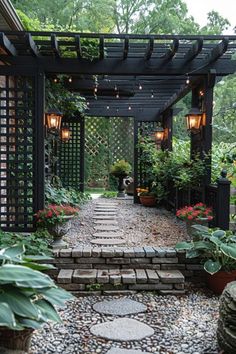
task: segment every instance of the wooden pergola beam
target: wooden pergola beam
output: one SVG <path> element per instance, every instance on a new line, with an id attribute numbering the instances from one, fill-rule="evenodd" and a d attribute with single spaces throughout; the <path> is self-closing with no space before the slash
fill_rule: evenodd
<path id="1" fill-rule="evenodd" d="M 149 60 L 151 58 L 154 48 L 154 39 L 152 36 L 149 40 L 149 41 L 145 55 L 145 60 Z"/>
<path id="2" fill-rule="evenodd" d="M 58 42 L 55 34 L 53 32 L 51 35 L 51 47 L 54 54 L 57 58 L 60 58 L 60 54 Z"/>
<path id="3" fill-rule="evenodd" d="M 201 37 L 194 42 L 192 46 L 187 52 L 184 57 L 184 62 L 188 62 L 193 60 L 193 59 L 197 57 L 197 55 L 201 52 L 203 45 L 203 40 Z"/>
<path id="4" fill-rule="evenodd" d="M 17 51 L 15 47 L 3 32 L 0 32 L 0 46 L 8 55 L 13 56 L 17 56 Z"/>
<path id="5" fill-rule="evenodd" d="M 123 60 L 127 59 L 128 55 L 129 47 L 129 38 L 127 35 L 124 39 L 123 55 Z"/>
<path id="6" fill-rule="evenodd" d="M 26 33 L 25 36 L 26 43 L 29 48 L 31 54 L 35 57 L 39 57 L 40 55 L 38 48 L 32 37 L 30 33 Z"/>
<path id="7" fill-rule="evenodd" d="M 229 44 L 229 40 L 226 36 L 223 40 L 212 49 L 210 54 L 207 58 L 210 64 L 218 60 L 227 50 Z"/>
<path id="8" fill-rule="evenodd" d="M 99 41 L 99 58 L 100 60 L 104 59 L 104 36 L 100 36 Z"/>
<path id="9" fill-rule="evenodd" d="M 179 40 L 176 38 L 175 38 L 172 43 L 171 48 L 169 48 L 161 59 L 161 61 L 159 65 L 161 65 L 161 66 L 166 63 L 170 61 L 174 57 L 178 50 L 179 46 Z"/>
<path id="10" fill-rule="evenodd" d="M 80 59 L 82 58 L 82 53 L 81 44 L 80 35 L 75 35 L 76 50 L 77 54 L 77 58 Z"/>

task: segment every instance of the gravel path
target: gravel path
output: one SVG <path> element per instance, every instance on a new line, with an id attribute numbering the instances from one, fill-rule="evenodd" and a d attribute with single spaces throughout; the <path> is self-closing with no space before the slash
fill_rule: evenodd
<path id="1" fill-rule="evenodd" d="M 134 204 L 132 199 L 123 200 L 99 198 L 91 201 L 81 208 L 79 220 L 75 220 L 70 231 L 66 236 L 66 240 L 71 246 L 82 245 L 91 245 L 89 241 L 93 239 L 92 235 L 94 232 L 94 223 L 92 218 L 94 213 L 94 208 L 98 200 L 107 203 L 113 202 L 117 204 L 118 208 L 118 222 L 119 228 L 123 231 L 127 246 L 145 246 L 149 245 L 156 246 L 173 246 L 179 241 L 186 239 L 187 236 L 184 223 L 176 219 L 174 215 L 168 211 L 162 208 L 151 208 L 145 207 L 139 204 Z"/>
<path id="2" fill-rule="evenodd" d="M 158 354 L 219 354 L 215 337 L 218 314 L 218 297 L 212 295 L 202 290 L 190 290 L 187 295 L 179 297 L 173 296 L 159 296 L 152 293 L 141 293 L 128 296 L 129 298 L 146 304 L 148 309 L 146 313 L 125 316 L 143 322 L 151 326 L 155 332 L 153 336 L 144 339 L 140 341 L 126 342 L 116 342 L 103 339 L 93 336 L 89 330 L 92 325 L 107 321 L 114 320 L 118 316 L 106 315 L 101 315 L 93 310 L 92 305 L 99 301 L 112 299 L 120 297 L 116 297 L 91 296 L 77 299 L 67 305 L 65 309 L 59 311 L 63 319 L 63 324 L 55 325 L 46 324 L 44 328 L 34 334 L 32 342 L 32 349 L 31 354 L 48 354 L 52 353 L 75 354 L 95 354 L 97 353 L 106 354 L 111 347 L 116 347 L 128 349 L 138 349 L 146 352 Z"/>

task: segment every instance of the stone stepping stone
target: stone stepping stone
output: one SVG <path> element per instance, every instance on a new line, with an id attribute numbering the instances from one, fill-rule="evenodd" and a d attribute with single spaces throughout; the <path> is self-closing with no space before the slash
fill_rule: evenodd
<path id="1" fill-rule="evenodd" d="M 117 223 L 116 219 L 110 220 L 106 220 L 103 219 L 99 220 L 94 220 L 95 225 L 96 224 L 111 225 L 113 226 L 118 225 L 118 221 Z"/>
<path id="2" fill-rule="evenodd" d="M 93 244 L 104 245 L 118 245 L 125 244 L 126 242 L 125 240 L 121 239 L 110 238 L 108 239 L 109 238 L 99 239 L 100 238 L 89 241 Z"/>
<path id="3" fill-rule="evenodd" d="M 110 315 L 114 315 L 123 316 L 140 313 L 144 312 L 147 310 L 147 306 L 141 303 L 127 298 L 122 298 L 124 299 L 118 299 L 109 301 L 107 300 L 100 302 L 96 303 L 93 305 L 93 309 L 97 312 L 101 314 Z"/>
<path id="4" fill-rule="evenodd" d="M 97 216 L 117 216 L 117 213 L 115 212 L 94 212 L 94 214 L 92 215 Z"/>
<path id="5" fill-rule="evenodd" d="M 95 215 L 94 214 L 93 219 L 98 220 L 116 220 L 116 216 L 108 215 L 103 215 L 105 216 L 99 215 Z"/>
<path id="6" fill-rule="evenodd" d="M 106 208 L 113 207 L 117 207 L 117 204 L 111 203 L 98 203 L 94 205 L 96 206 L 94 207 L 108 207 Z"/>
<path id="7" fill-rule="evenodd" d="M 98 232 L 96 234 L 95 232 L 92 236 L 94 237 L 101 238 L 119 238 L 123 236 L 123 233 L 119 232 Z"/>
<path id="8" fill-rule="evenodd" d="M 95 209 L 94 212 L 97 213 L 117 213 L 117 209 Z"/>
<path id="9" fill-rule="evenodd" d="M 119 348 L 114 348 L 116 347 L 112 348 L 105 354 L 148 354 L 150 353 L 140 351 L 140 350 L 125 349 Z"/>
<path id="10" fill-rule="evenodd" d="M 105 224 L 105 225 L 94 226 L 94 229 L 97 231 L 117 231 L 121 229 L 118 226 L 110 225 Z"/>
<path id="11" fill-rule="evenodd" d="M 92 326 L 90 330 L 93 335 L 104 338 L 109 340 L 120 341 L 130 341 L 141 340 L 154 334 L 154 330 L 149 326 L 139 321 L 133 319 L 127 318 L 120 318 L 113 321 L 106 322 Z"/>

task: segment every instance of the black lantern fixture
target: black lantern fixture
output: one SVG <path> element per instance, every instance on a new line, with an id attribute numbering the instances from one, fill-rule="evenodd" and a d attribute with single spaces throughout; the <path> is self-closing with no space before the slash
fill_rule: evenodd
<path id="1" fill-rule="evenodd" d="M 47 112 L 45 113 L 45 117 L 47 129 L 52 132 L 59 132 L 61 126 L 62 114 L 59 110 L 55 109 L 51 109 Z"/>
<path id="2" fill-rule="evenodd" d="M 160 126 L 156 128 L 153 134 L 154 136 L 155 143 L 158 145 L 160 145 L 164 139 L 165 133 L 164 129 Z"/>
<path id="3" fill-rule="evenodd" d="M 202 122 L 202 114 L 199 108 L 194 108 L 194 107 L 190 109 L 189 113 L 185 115 L 187 122 L 187 130 L 193 132 L 199 132 Z"/>
<path id="4" fill-rule="evenodd" d="M 65 126 L 63 127 L 62 127 L 60 132 L 61 140 L 64 142 L 68 142 L 70 140 L 71 136 L 71 132 L 69 128 L 70 127 Z"/>

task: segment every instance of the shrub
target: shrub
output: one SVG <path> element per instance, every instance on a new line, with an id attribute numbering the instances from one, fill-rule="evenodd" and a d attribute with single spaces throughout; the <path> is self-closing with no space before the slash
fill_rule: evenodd
<path id="1" fill-rule="evenodd" d="M 131 171 L 132 167 L 131 166 L 127 161 L 123 160 L 119 160 L 111 166 L 111 174 L 115 176 L 126 175 L 128 175 Z"/>

